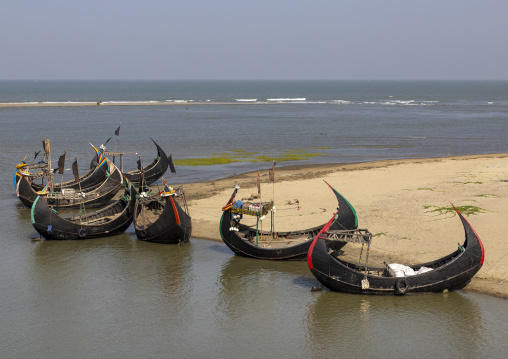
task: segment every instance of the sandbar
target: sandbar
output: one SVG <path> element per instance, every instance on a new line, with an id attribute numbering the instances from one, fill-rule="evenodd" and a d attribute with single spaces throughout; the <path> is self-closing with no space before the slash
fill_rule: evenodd
<path id="1" fill-rule="evenodd" d="M 268 170 L 271 166 L 260 168 L 261 190 L 261 201 L 274 199 L 276 208 L 274 226 L 276 231 L 302 229 L 322 224 L 331 218 L 337 206 L 336 198 L 324 181 L 328 182 L 352 204 L 357 212 L 359 228 L 366 228 L 375 236 L 370 251 L 369 265 L 380 265 L 384 262 L 410 264 L 434 260 L 455 251 L 459 243 L 464 242 L 464 231 L 458 216 L 453 213 L 439 210 L 451 206 L 473 206 L 481 211 L 466 217 L 481 238 L 486 252 L 484 265 L 465 289 L 505 298 L 508 297 L 508 154 L 489 154 L 444 158 L 387 160 L 362 163 L 306 166 L 276 167 L 275 184 L 269 181 Z M 220 241 L 219 224 L 222 211 L 236 184 L 241 187 L 236 198 L 248 200 L 257 194 L 257 171 L 208 182 L 183 184 L 186 192 L 186 197 L 193 223 L 193 237 Z M 349 243 L 343 249 L 346 254 L 358 259 L 359 245 Z M 270 223 L 265 221 L 266 230 L 270 228 Z"/>

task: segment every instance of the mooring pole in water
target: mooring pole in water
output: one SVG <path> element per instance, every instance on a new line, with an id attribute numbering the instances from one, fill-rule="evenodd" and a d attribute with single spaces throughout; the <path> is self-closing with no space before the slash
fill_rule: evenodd
<path id="1" fill-rule="evenodd" d="M 258 231 L 259 219 L 259 215 L 255 216 L 257 217 L 256 230 L 256 246 L 258 246 Z"/>

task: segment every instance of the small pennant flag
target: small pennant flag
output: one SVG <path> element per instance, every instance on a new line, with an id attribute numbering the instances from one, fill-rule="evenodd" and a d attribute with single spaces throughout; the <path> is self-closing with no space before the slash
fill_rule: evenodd
<path id="1" fill-rule="evenodd" d="M 269 178 L 270 182 L 275 182 L 275 169 L 276 161 L 273 161 L 273 165 L 271 169 L 269 171 Z"/>
<path id="2" fill-rule="evenodd" d="M 72 165 L 72 169 L 74 177 L 76 182 L 80 182 L 79 174 L 78 169 L 77 158 L 75 158 L 75 160 Z"/>
<path id="3" fill-rule="evenodd" d="M 176 170 L 173 163 L 172 157 L 171 153 L 170 156 L 168 158 L 170 170 L 171 172 L 176 174 Z"/>
<path id="4" fill-rule="evenodd" d="M 66 152 L 63 152 L 65 153 L 61 156 L 60 157 L 58 161 L 58 172 L 59 174 L 63 174 L 64 172 L 65 160 Z"/>
<path id="5" fill-rule="evenodd" d="M 33 161 L 31 162 L 33 163 L 41 151 L 37 151 L 39 152 L 35 152 Z"/>
<path id="6" fill-rule="evenodd" d="M 46 135 L 46 137 L 43 141 L 43 148 L 46 155 L 50 155 L 50 141 L 47 137 Z"/>
<path id="7" fill-rule="evenodd" d="M 115 135 L 118 136 L 119 136 L 119 130 L 120 132 L 121 123 L 115 131 Z"/>

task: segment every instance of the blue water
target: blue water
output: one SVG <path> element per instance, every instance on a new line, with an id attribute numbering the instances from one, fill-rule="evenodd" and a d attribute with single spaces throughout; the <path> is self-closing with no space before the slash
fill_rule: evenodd
<path id="1" fill-rule="evenodd" d="M 279 162 L 279 166 L 286 165 L 328 163 L 347 163 L 385 159 L 434 157 L 508 152 L 508 141 L 505 135 L 508 124 L 508 82 L 368 81 L 0 81 L 0 104 L 24 103 L 57 104 L 89 103 L 91 106 L 48 107 L 0 107 L 2 161 L 12 163 L 39 150 L 42 137 L 49 135 L 54 153 L 61 154 L 65 151 L 85 166 L 92 153 L 88 141 L 98 146 L 112 136 L 108 148 L 132 153 L 126 166 L 134 166 L 139 153 L 147 164 L 154 157 L 154 148 L 148 137 L 152 137 L 175 159 L 199 158 L 246 151 L 253 155 L 276 159 L 292 151 L 301 150 L 318 155 L 302 161 Z M 271 161 L 253 163 L 247 158 L 239 158 L 240 162 L 220 166 L 178 167 L 178 174 L 183 181 L 207 180 L 271 166 Z M 113 133 L 121 122 L 121 131 L 117 143 Z M 93 106 L 97 101 L 124 106 Z M 161 106 L 143 106 L 149 102 Z"/>

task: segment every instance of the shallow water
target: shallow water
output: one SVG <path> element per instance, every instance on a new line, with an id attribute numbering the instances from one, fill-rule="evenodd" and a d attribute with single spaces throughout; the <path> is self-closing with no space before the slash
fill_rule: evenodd
<path id="1" fill-rule="evenodd" d="M 194 358 L 323 357 L 381 358 L 432 357 L 491 358 L 504 357 L 508 349 L 508 317 L 505 300 L 463 291 L 431 295 L 396 297 L 368 297 L 309 290 L 316 283 L 305 262 L 268 262 L 235 257 L 224 244 L 194 238 L 182 247 L 138 242 L 132 227 L 124 234 L 109 238 L 81 241 L 32 241 L 37 235 L 30 222 L 30 211 L 21 205 L 12 186 L 13 167 L 26 155 L 29 162 L 47 134 L 51 140 L 53 160 L 67 150 L 67 168 L 76 155 L 83 174 L 93 154 L 88 141 L 99 145 L 112 135 L 108 148 L 140 153 L 143 163 L 149 163 L 155 154 L 151 136 L 175 158 L 203 157 L 241 148 L 271 154 L 290 149 L 325 146 L 322 156 L 295 164 L 361 161 L 379 159 L 508 152 L 506 83 L 348 83 L 345 87 L 334 82 L 291 84 L 265 83 L 187 83 L 172 87 L 167 82 L 131 83 L 45 84 L 41 87 L 0 82 L 0 103 L 11 101 L 95 101 L 99 95 L 102 100 L 133 101 L 179 99 L 224 102 L 239 99 L 307 98 L 305 103 L 293 103 L 233 105 L 0 108 L 0 172 L 7 189 L 0 196 L 0 340 L 1 358 L 123 358 L 190 357 Z M 177 167 L 180 181 L 206 180 L 271 165 L 247 162 L 221 166 L 192 168 Z M 113 131 L 122 123 L 118 145 Z M 167 173 L 169 183 L 178 179 Z M 132 153 L 132 168 L 137 157 Z"/>
<path id="2" fill-rule="evenodd" d="M 4 358 L 79 358 L 200 357 L 213 358 L 236 357 L 254 358 L 265 357 L 329 357 L 338 353 L 350 357 L 465 357 L 503 357 L 508 347 L 505 340 L 508 334 L 506 300 L 465 292 L 399 297 L 375 297 L 340 294 L 326 290 L 314 292 L 309 289 L 317 283 L 304 262 L 268 262 L 236 257 L 221 243 L 196 239 L 182 246 L 159 245 L 137 241 L 133 232 L 110 238 L 81 241 L 30 241 L 31 231 L 25 229 L 19 238 L 2 239 L 11 259 L 3 260 L 1 266 L 2 287 L 0 341 Z"/>

